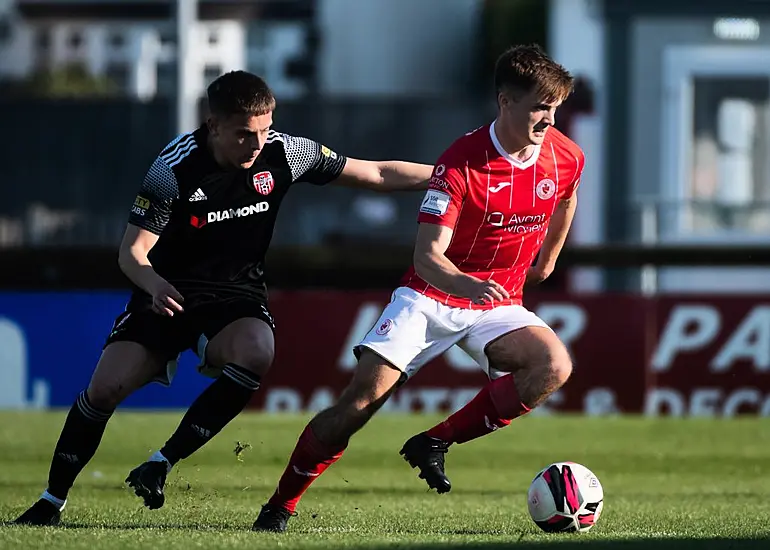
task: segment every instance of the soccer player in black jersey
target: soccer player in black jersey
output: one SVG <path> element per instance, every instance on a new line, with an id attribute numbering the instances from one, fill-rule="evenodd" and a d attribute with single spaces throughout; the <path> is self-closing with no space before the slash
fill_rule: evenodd
<path id="1" fill-rule="evenodd" d="M 309 139 L 282 134 L 271 129 L 275 98 L 266 83 L 256 75 L 236 70 L 220 77 L 208 87 L 209 117 L 205 125 L 172 141 L 153 162 L 131 209 L 126 230 L 119 251 L 119 265 L 134 287 L 125 311 L 117 317 L 87 389 L 80 394 L 70 410 L 53 455 L 47 487 L 39 500 L 15 521 L 23 524 L 56 525 L 75 479 L 96 452 L 107 423 L 117 406 L 131 393 L 152 381 L 170 385 L 179 355 L 188 348 L 196 351 L 201 360 L 198 370 L 216 380 L 193 402 L 174 434 L 148 461 L 131 471 L 126 481 L 151 509 L 163 506 L 165 478 L 173 465 L 198 450 L 243 410 L 272 364 L 274 351 L 273 320 L 268 308 L 263 263 L 281 201 L 296 181 L 320 185 L 335 183 L 379 191 L 426 190 L 433 166 L 396 161 L 380 162 L 349 159 Z"/>

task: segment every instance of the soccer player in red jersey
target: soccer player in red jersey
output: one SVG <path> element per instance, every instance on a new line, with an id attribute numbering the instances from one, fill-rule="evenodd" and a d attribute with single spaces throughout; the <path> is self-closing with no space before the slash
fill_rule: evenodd
<path id="1" fill-rule="evenodd" d="M 573 90 L 573 77 L 536 46 L 518 46 L 503 53 L 495 67 L 495 82 L 499 112 L 495 121 L 456 140 L 436 163 L 431 182 L 420 208 L 413 265 L 372 329 L 354 350 L 360 361 L 352 380 L 335 405 L 317 415 L 304 430 L 276 490 L 253 525 L 255 530 L 283 531 L 302 494 L 319 475 L 340 458 L 352 435 L 370 419 L 395 389 L 428 362 L 456 344 L 474 358 L 489 377 L 489 383 L 469 403 L 441 423 L 407 440 L 400 453 L 428 484 L 442 494 L 452 487 L 444 471 L 444 456 L 451 444 L 467 442 L 503 427 L 538 405 L 567 381 L 572 369 L 569 353 L 553 331 L 541 319 L 521 305 L 524 282 L 540 282 L 552 272 L 574 216 L 584 157 L 582 149 L 553 127 L 556 110 Z"/>

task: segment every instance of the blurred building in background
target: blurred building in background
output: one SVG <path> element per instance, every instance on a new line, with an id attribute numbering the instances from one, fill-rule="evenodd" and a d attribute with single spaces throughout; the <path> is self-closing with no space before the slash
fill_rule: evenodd
<path id="1" fill-rule="evenodd" d="M 203 98 L 207 84 L 223 72 L 241 67 L 265 76 L 280 100 L 275 123 L 280 130 L 314 138 L 347 155 L 368 158 L 402 158 L 430 163 L 456 137 L 495 116 L 490 77 L 492 60 L 507 44 L 539 40 L 579 78 L 578 90 L 559 113 L 559 124 L 585 149 L 588 159 L 572 241 L 573 245 L 767 243 L 770 232 L 770 163 L 768 156 L 770 33 L 761 31 L 769 22 L 770 2 L 733 1 L 727 18 L 722 1 L 703 1 L 696 10 L 690 1 L 504 0 L 198 0 L 195 23 L 183 28 L 190 45 L 183 87 L 178 87 L 176 0 L 2 0 L 0 7 L 0 106 L 10 140 L 1 151 L 5 202 L 0 207 L 0 244 L 7 246 L 114 246 L 122 234 L 127 208 L 149 162 L 177 131 L 177 97 Z M 418 197 L 407 194 L 383 196 L 337 188 L 307 188 L 288 196 L 275 238 L 275 245 L 323 246 L 376 241 L 409 247 L 415 230 L 414 213 Z M 770 272 L 762 268 L 619 270 L 575 269 L 566 283 L 574 290 L 765 290 L 770 288 Z M 205 112 L 202 102 L 192 117 L 197 123 Z"/>
<path id="2" fill-rule="evenodd" d="M 177 95 L 176 1 L 164 0 L 65 1 L 18 0 L 4 4 L 0 42 L 0 76 L 8 84 L 2 108 L 10 114 L 9 128 L 18 138 L 4 152 L 8 159 L 3 180 L 9 182 L 11 201 L 0 209 L 0 241 L 7 246 L 62 244 L 115 245 L 123 229 L 126 208 L 151 159 L 175 133 L 175 103 Z M 198 1 L 197 21 L 189 30 L 191 68 L 183 92 L 202 98 L 207 84 L 222 72 L 242 67 L 265 77 L 280 100 L 275 123 L 280 130 L 318 139 L 348 155 L 369 158 L 403 158 L 430 162 L 458 135 L 486 121 L 492 113 L 490 96 L 482 103 L 472 95 L 482 3 L 475 0 L 426 0 L 416 3 L 405 0 L 322 0 L 272 0 Z M 417 197 L 378 197 L 347 190 L 307 189 L 289 198 L 276 243 L 320 244 L 326 239 L 383 235 L 386 231 L 405 244 L 412 238 Z M 28 170 L 42 151 L 55 173 Z M 40 133 L 42 124 L 57 131 Z"/>
<path id="3" fill-rule="evenodd" d="M 175 1 L 60 1 L 16 0 L 6 3 L 4 22 L 8 30 L 0 48 L 1 54 L 0 77 L 23 78 L 40 71 L 56 71 L 76 66 L 96 78 L 102 77 L 110 80 L 113 94 L 145 101 L 158 97 L 173 97 L 177 92 L 177 74 Z M 206 83 L 228 70 L 245 68 L 263 75 L 273 83 L 276 93 L 289 98 L 303 95 L 309 88 L 308 60 L 313 28 L 311 2 L 265 2 L 259 13 L 260 22 L 256 27 L 249 23 L 257 12 L 257 2 L 238 2 L 200 2 L 199 19 L 188 28 L 194 49 L 195 93 L 203 94 Z M 302 67 L 296 77 L 291 73 L 295 66 Z"/>
<path id="4" fill-rule="evenodd" d="M 581 191 L 581 209 L 575 236 L 584 244 L 625 243 L 700 245 L 770 244 L 770 125 L 770 2 L 749 0 L 696 2 L 644 0 L 606 1 L 552 0 L 551 5 L 549 43 L 553 55 L 577 73 L 590 79 L 596 92 L 596 114 L 572 136 L 587 150 L 586 184 Z M 640 289 L 685 292 L 721 291 L 752 292 L 770 290 L 770 269 L 751 267 L 666 269 L 615 273 L 602 277 L 595 269 L 578 274 L 578 289 Z"/>
<path id="5" fill-rule="evenodd" d="M 404 159 L 431 163 L 457 137 L 496 116 L 491 77 L 494 60 L 509 44 L 539 42 L 577 77 L 576 92 L 558 111 L 557 126 L 581 145 L 587 156 L 576 220 L 556 273 L 541 286 L 526 291 L 526 304 L 556 330 L 576 360 L 573 378 L 537 414 L 562 411 L 729 416 L 745 413 L 770 415 L 770 307 L 765 300 L 770 286 L 770 0 L 437 0 L 198 0 L 194 21 L 178 25 L 176 0 L 0 0 L 0 109 L 4 137 L 0 153 L 0 407 L 68 406 L 87 381 L 107 329 L 125 300 L 126 279 L 116 267 L 116 251 L 132 201 L 150 163 L 181 125 L 188 131 L 203 119 L 205 86 L 223 71 L 243 68 L 265 76 L 279 98 L 274 122 L 278 130 L 315 139 L 346 155 L 372 159 Z M 356 365 L 350 348 L 372 325 L 411 258 L 419 193 L 381 195 L 331 186 L 306 186 L 297 186 L 283 204 L 268 262 L 272 309 L 277 319 L 277 368 L 253 405 L 272 411 L 318 410 L 329 404 Z M 458 348 L 452 348 L 389 401 L 388 410 L 456 409 L 475 394 L 480 384 L 478 366 Z M 202 389 L 205 379 L 180 376 L 172 394 L 151 388 L 130 399 L 127 406 L 183 406 Z M 737 250 L 735 266 L 716 259 Z"/>

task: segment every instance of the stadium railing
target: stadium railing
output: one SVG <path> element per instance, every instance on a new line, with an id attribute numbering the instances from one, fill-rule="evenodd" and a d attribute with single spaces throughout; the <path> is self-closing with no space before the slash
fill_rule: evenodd
<path id="1" fill-rule="evenodd" d="M 377 245 L 377 253 L 373 255 L 371 245 L 342 245 L 311 247 L 276 247 L 269 253 L 267 261 L 270 284 L 285 288 L 317 287 L 333 288 L 391 288 L 411 263 L 412 248 L 404 246 Z M 127 287 L 126 280 L 117 265 L 117 249 L 112 247 L 38 247 L 34 248 L 0 248 L 0 289 L 117 289 Z M 751 245 L 654 245 L 609 244 L 598 246 L 568 246 L 562 253 L 557 267 L 560 272 L 574 266 L 590 266 L 606 268 L 641 268 L 647 266 L 685 267 L 712 266 L 770 266 L 770 247 Z"/>

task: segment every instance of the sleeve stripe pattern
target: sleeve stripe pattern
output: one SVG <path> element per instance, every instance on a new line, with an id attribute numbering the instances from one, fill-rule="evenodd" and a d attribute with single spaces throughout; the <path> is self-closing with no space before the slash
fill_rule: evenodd
<path id="1" fill-rule="evenodd" d="M 270 130 L 268 133 L 268 137 L 266 141 L 266 143 L 270 143 L 276 141 L 284 142 L 283 138 L 281 134 L 274 130 Z"/>
<path id="2" fill-rule="evenodd" d="M 346 163 L 347 159 L 316 142 L 307 138 L 293 136 L 270 130 L 265 144 L 276 143 L 282 143 L 284 155 L 292 176 L 292 183 L 300 180 L 319 185 L 323 185 L 339 177 Z"/>
<path id="3" fill-rule="evenodd" d="M 145 215 L 138 215 L 132 212 L 129 218 L 130 223 L 158 235 L 162 232 L 170 219 L 171 211 L 171 206 L 174 200 L 178 198 L 178 186 L 175 174 L 166 162 L 159 155 L 151 166 L 144 180 L 140 194 L 150 201 L 150 206 Z"/>
<path id="4" fill-rule="evenodd" d="M 283 134 L 282 139 L 287 160 L 292 172 L 292 177 L 295 182 L 311 170 L 318 169 L 322 166 L 323 162 L 321 154 L 320 145 L 310 139 L 291 136 Z"/>
<path id="5" fill-rule="evenodd" d="M 195 149 L 197 149 L 197 144 L 192 134 L 184 134 L 178 141 L 175 146 L 170 148 L 165 152 L 161 154 L 160 158 L 172 168 L 178 164 Z"/>

